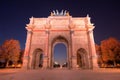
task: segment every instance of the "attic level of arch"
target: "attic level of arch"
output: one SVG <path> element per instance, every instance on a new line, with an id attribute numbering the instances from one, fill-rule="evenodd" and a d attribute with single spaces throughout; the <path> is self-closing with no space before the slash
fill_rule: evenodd
<path id="1" fill-rule="evenodd" d="M 79 17 L 65 16 L 50 16 L 47 18 L 39 18 L 31 17 L 30 19 L 30 23 L 26 25 L 26 29 L 29 31 L 33 31 L 44 30 L 78 30 L 87 31 L 91 31 L 95 28 L 94 27 L 90 20 L 90 17 L 88 15 L 85 17 Z"/>

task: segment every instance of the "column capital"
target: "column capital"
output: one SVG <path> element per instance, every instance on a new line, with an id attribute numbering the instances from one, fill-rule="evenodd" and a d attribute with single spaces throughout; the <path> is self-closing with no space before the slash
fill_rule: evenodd
<path id="1" fill-rule="evenodd" d="M 72 28 L 70 31 L 70 34 L 73 34 L 74 32 L 74 30 Z"/>
<path id="2" fill-rule="evenodd" d="M 33 33 L 32 30 L 28 30 L 27 32 L 28 34 L 32 34 Z"/>
<path id="3" fill-rule="evenodd" d="M 93 30 L 88 30 L 87 32 L 88 34 L 93 33 Z"/>
<path id="4" fill-rule="evenodd" d="M 46 34 L 50 34 L 50 32 L 47 28 L 45 31 Z"/>

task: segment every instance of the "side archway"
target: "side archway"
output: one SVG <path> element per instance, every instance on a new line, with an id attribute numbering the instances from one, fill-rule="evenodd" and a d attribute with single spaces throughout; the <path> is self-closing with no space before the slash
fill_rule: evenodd
<path id="1" fill-rule="evenodd" d="M 38 48 L 39 49 L 35 49 L 33 53 L 33 61 L 32 59 L 33 65 L 33 69 L 42 68 L 43 66 L 43 50 Z"/>
<path id="2" fill-rule="evenodd" d="M 77 55 L 77 64 L 79 68 L 87 68 L 88 64 L 87 52 L 86 51 L 84 48 L 80 48 L 79 50 L 78 48 Z"/>

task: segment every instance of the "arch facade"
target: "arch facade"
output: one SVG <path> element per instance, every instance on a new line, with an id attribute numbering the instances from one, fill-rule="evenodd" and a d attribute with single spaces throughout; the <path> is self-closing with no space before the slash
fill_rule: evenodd
<path id="1" fill-rule="evenodd" d="M 27 33 L 26 43 L 24 56 L 23 67 L 25 69 L 32 69 L 41 68 L 41 67 L 38 66 L 42 63 L 42 68 L 45 68 L 43 69 L 53 68 L 53 55 L 54 46 L 58 43 L 62 43 L 66 46 L 67 50 L 67 56 L 68 68 L 71 69 L 75 69 L 79 68 L 83 69 L 90 69 L 97 68 L 97 59 L 96 55 L 94 39 L 93 34 L 94 25 L 90 22 L 90 18 L 89 16 L 83 17 L 75 17 L 64 15 L 66 16 L 59 15 L 57 16 L 53 15 L 52 15 L 47 18 L 37 18 L 31 17 L 30 19 L 30 23 L 26 25 Z M 42 61 L 40 64 L 40 54 L 44 55 L 43 56 Z"/>

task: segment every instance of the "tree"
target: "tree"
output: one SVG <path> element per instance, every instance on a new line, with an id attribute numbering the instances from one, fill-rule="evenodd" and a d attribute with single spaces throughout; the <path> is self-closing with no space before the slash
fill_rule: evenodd
<path id="1" fill-rule="evenodd" d="M 24 50 L 21 50 L 20 53 L 19 59 L 19 63 L 22 64 L 23 62 Z"/>
<path id="2" fill-rule="evenodd" d="M 115 53 L 115 61 L 120 64 L 120 41 L 118 45 L 118 47 L 117 45 L 114 51 Z"/>
<path id="3" fill-rule="evenodd" d="M 0 61 L 6 60 L 5 59 L 6 54 L 4 54 L 4 48 L 3 50 L 2 46 L 0 46 Z"/>
<path id="4" fill-rule="evenodd" d="M 17 62 L 19 59 L 20 49 L 20 45 L 18 40 L 10 39 L 11 40 L 7 40 L 3 43 L 2 48 L 3 48 L 5 57 L 4 57 L 6 61 L 6 67 L 8 67 L 9 61 L 10 61 L 14 62 L 12 63 L 15 64 L 16 67 Z"/>
<path id="5" fill-rule="evenodd" d="M 3 59 L 3 51 L 1 45 L 0 48 L 0 60 Z"/>
<path id="6" fill-rule="evenodd" d="M 120 44 L 118 40 L 115 38 L 111 37 L 105 40 L 101 41 L 101 49 L 103 61 L 106 63 L 110 61 L 112 61 L 114 66 L 116 66 L 116 57 L 118 56 L 115 56 L 119 53 L 120 49 Z"/>

